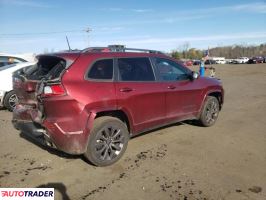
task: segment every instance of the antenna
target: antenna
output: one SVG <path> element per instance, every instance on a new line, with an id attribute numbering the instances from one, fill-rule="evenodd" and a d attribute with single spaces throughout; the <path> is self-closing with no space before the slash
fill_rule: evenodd
<path id="1" fill-rule="evenodd" d="M 68 37 L 66 35 L 66 39 L 68 46 L 70 52 L 72 50 L 69 43 Z"/>

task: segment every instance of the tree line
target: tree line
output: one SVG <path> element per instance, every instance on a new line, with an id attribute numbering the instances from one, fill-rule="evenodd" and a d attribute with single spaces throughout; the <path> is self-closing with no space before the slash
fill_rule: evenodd
<path id="1" fill-rule="evenodd" d="M 211 48 L 209 50 L 209 56 L 214 57 L 219 57 L 232 58 L 245 57 L 262 56 L 266 56 L 266 43 L 264 44 L 246 46 L 248 45 L 236 45 L 219 47 Z M 177 49 L 171 52 L 171 56 L 177 59 L 201 59 L 204 55 L 207 50 L 202 50 L 194 48 L 189 48 L 189 43 L 185 43 Z"/>

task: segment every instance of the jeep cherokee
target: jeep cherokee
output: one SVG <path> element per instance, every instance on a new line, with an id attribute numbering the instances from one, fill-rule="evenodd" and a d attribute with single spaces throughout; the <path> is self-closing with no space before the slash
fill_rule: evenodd
<path id="1" fill-rule="evenodd" d="M 40 55 L 37 64 L 17 71 L 13 74 L 13 87 L 19 99 L 13 113 L 13 123 L 15 127 L 25 133 L 29 133 L 35 137 L 41 137 L 46 144 L 70 154 L 84 154 L 87 159 L 96 166 L 105 166 L 110 165 L 118 161 L 126 150 L 129 138 L 149 130 L 173 123 L 186 120 L 196 120 L 203 126 L 210 126 L 214 124 L 222 107 L 224 94 L 222 84 L 218 79 L 206 77 L 198 77 L 197 73 L 192 71 L 174 59 L 158 51 L 142 49 L 133 49 L 113 45 L 106 47 L 88 48 L 81 51 L 73 51 Z"/>

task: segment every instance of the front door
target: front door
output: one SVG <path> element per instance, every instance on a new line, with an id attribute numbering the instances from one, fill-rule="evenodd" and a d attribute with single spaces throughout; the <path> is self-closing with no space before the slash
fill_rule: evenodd
<path id="1" fill-rule="evenodd" d="M 168 59 L 162 58 L 154 58 L 154 63 L 159 81 L 165 90 L 166 106 L 166 113 L 168 120 L 182 119 L 190 116 L 196 113 L 198 109 L 198 98 L 196 98 L 200 96 L 202 90 L 200 85 L 197 84 L 197 80 L 192 81 L 190 75 L 191 71 L 186 68 L 178 63 Z"/>

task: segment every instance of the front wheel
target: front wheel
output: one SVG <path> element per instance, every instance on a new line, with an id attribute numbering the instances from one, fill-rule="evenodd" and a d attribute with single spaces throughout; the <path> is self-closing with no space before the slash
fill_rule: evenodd
<path id="1" fill-rule="evenodd" d="M 202 126 L 208 127 L 214 125 L 218 117 L 219 112 L 220 108 L 219 103 L 216 97 L 210 96 L 208 96 L 206 101 L 201 112 L 200 116 L 199 121 Z"/>
<path id="2" fill-rule="evenodd" d="M 12 91 L 8 92 L 5 96 L 4 100 L 3 104 L 4 102 L 4 107 L 5 107 L 10 111 L 12 112 L 14 109 L 18 101 L 17 95 L 16 95 L 14 91 Z"/>
<path id="3" fill-rule="evenodd" d="M 112 164 L 118 161 L 122 156 L 126 150 L 129 138 L 129 134 L 128 130 L 126 126 L 122 121 L 117 118 L 106 116 L 102 117 L 96 118 L 92 129 L 89 136 L 88 144 L 87 149 L 84 155 L 91 163 L 97 166 L 107 166 Z"/>

